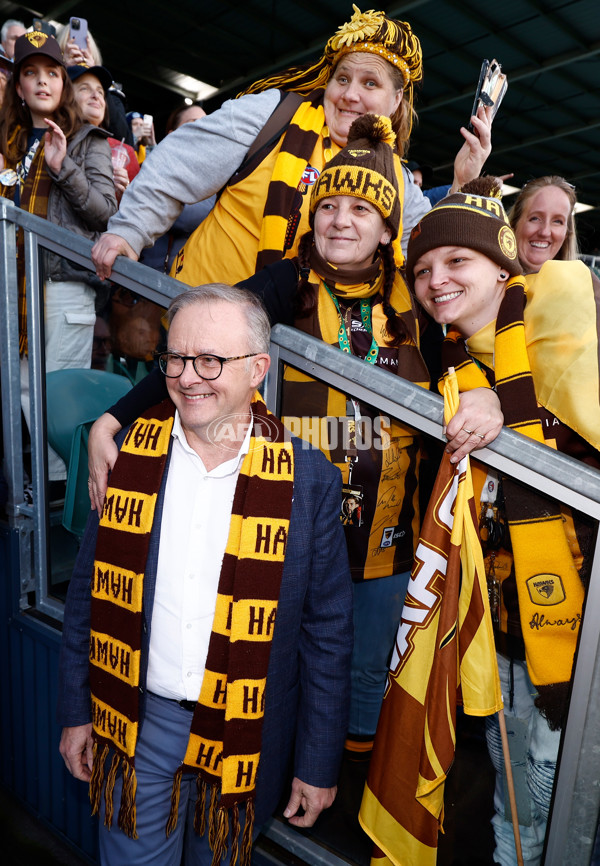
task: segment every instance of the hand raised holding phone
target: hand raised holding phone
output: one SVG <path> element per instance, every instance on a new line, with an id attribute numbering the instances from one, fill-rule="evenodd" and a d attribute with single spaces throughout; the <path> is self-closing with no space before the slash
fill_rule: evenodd
<path id="1" fill-rule="evenodd" d="M 471 113 L 471 117 L 476 116 L 480 105 L 491 109 L 491 121 L 494 117 L 506 92 L 508 84 L 506 74 L 502 73 L 501 65 L 494 59 L 490 61 L 485 59 L 482 64 L 478 83 Z M 471 133 L 478 134 L 470 120 L 467 128 Z"/>

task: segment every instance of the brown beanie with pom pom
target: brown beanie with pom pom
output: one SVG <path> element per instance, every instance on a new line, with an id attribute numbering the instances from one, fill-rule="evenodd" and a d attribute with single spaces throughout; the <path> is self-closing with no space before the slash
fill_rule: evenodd
<path id="1" fill-rule="evenodd" d="M 496 178 L 491 176 L 482 176 L 464 185 L 460 192 L 449 195 L 428 212 L 412 230 L 408 246 L 406 264 L 406 278 L 411 287 L 414 282 L 414 268 L 419 258 L 431 249 L 447 246 L 463 247 L 479 251 L 498 264 L 513 277 L 523 272 L 518 259 L 516 239 L 499 196 L 500 187 Z"/>
<path id="2" fill-rule="evenodd" d="M 400 218 L 400 205 L 393 148 L 395 143 L 395 136 L 388 117 L 366 114 L 356 120 L 350 128 L 347 145 L 327 163 L 313 187 L 310 209 L 310 224 L 312 229 L 315 209 L 322 199 L 339 195 L 349 195 L 365 200 L 374 206 L 382 216 L 392 233 L 392 239 L 397 237 Z"/>

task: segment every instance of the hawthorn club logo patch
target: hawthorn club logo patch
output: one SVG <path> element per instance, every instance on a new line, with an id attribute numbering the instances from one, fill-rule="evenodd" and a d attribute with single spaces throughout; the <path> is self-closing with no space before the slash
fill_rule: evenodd
<path id="1" fill-rule="evenodd" d="M 533 604 L 546 606 L 558 604 L 564 601 L 566 596 L 563 584 L 559 575 L 546 573 L 535 575 L 529 578 L 526 585 Z"/>

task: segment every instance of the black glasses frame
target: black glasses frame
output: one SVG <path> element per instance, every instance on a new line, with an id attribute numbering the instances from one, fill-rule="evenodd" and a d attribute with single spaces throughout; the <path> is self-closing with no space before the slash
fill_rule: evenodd
<path id="1" fill-rule="evenodd" d="M 208 353 L 202 353 L 196 356 L 184 356 L 174 352 L 164 352 L 160 353 L 154 353 L 161 371 L 167 378 L 178 378 L 183 374 L 185 367 L 187 361 L 191 361 L 195 372 L 202 379 L 206 381 L 212 381 L 218 378 L 221 374 L 223 369 L 223 365 L 228 362 L 253 357 L 261 353 L 251 353 L 239 356 L 223 357 Z M 196 365 L 196 361 L 201 358 L 209 358 L 218 361 L 220 365 L 219 370 L 214 376 L 210 376 L 200 373 Z M 169 356 L 175 357 L 183 361 L 183 366 L 180 373 L 176 375 L 170 375 L 166 372 Z"/>

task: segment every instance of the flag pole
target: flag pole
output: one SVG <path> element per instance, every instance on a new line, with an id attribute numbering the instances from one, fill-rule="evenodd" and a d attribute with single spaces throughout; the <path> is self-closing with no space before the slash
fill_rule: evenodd
<path id="1" fill-rule="evenodd" d="M 508 740 L 504 710 L 502 709 L 497 712 L 500 728 L 503 752 L 507 781 L 515 844 L 518 866 L 524 866 L 518 818 L 514 785 Z"/>

